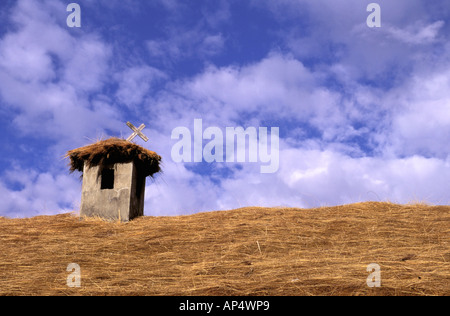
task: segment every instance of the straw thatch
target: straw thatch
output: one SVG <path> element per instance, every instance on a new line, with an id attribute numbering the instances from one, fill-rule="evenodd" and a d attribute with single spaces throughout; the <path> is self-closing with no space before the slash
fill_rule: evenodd
<path id="1" fill-rule="evenodd" d="M 145 177 L 150 176 L 160 171 L 160 167 L 161 157 L 157 154 L 138 145 L 119 138 L 110 138 L 110 139 L 99 141 L 90 145 L 69 151 L 65 157 L 70 159 L 70 172 L 78 171 L 83 172 L 84 163 L 86 162 L 89 167 L 100 166 L 100 170 L 105 166 L 117 163 L 128 163 L 134 161 L 143 173 Z"/>
<path id="2" fill-rule="evenodd" d="M 349 205 L 311 209 L 263 208 L 252 207 L 229 211 L 201 213 L 188 216 L 164 217 L 141 217 L 129 223 L 112 223 L 93 218 L 82 220 L 69 214 L 22 219 L 0 218 L 0 295 L 129 295 L 218 296 L 223 295 L 242 296 L 345 295 L 450 295 L 450 257 L 449 238 L 450 206 L 402 205 L 387 203 L 360 203 Z M 69 274 L 66 269 L 69 263 L 78 263 L 81 269 L 81 288 L 70 288 L 66 285 Z M 381 266 L 381 287 L 367 287 L 368 267 L 372 262 Z"/>

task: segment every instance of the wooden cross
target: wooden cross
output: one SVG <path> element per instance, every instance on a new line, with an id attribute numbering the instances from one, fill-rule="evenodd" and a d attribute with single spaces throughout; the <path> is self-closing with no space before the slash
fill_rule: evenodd
<path id="1" fill-rule="evenodd" d="M 142 124 L 137 128 L 132 124 L 129 122 L 126 123 L 128 127 L 133 130 L 133 134 L 129 136 L 126 140 L 130 142 L 137 136 L 141 137 L 146 143 L 149 139 L 142 133 L 142 130 L 146 127 L 144 126 L 146 125 Z"/>

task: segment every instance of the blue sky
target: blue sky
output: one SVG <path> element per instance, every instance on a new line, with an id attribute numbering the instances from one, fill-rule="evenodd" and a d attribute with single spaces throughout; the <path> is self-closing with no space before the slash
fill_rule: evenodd
<path id="1" fill-rule="evenodd" d="M 81 28 L 70 28 L 66 25 L 68 0 L 7 0 L 0 3 L 0 132 L 2 143 L 0 159 L 0 216 L 22 217 L 78 211 L 81 195 L 81 183 L 77 174 L 69 174 L 66 160 L 61 158 L 67 151 L 110 136 L 127 137 L 131 132 L 125 124 L 129 121 L 147 126 L 144 132 L 151 140 L 147 143 L 137 140 L 138 144 L 157 152 L 163 157 L 163 173 L 147 181 L 145 215 L 174 215 L 251 206 L 315 207 L 372 200 L 404 203 L 420 201 L 435 204 L 449 204 L 450 154 L 450 7 L 446 1 L 404 0 L 387 1 L 335 0 L 260 0 L 236 1 L 120 0 L 76 1 L 81 7 Z M 275 173 L 261 175 L 259 163 L 181 163 L 173 161 L 171 132 L 178 127 L 193 129 L 194 119 L 202 119 L 204 127 L 280 127 L 279 168 Z M 381 28 L 368 28 L 366 7 L 373 1 L 381 6 Z"/>

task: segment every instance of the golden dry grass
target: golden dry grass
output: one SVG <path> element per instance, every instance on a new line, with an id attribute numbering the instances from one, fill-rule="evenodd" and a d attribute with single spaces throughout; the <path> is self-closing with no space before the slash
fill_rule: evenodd
<path id="1" fill-rule="evenodd" d="M 450 206 L 404 205 L 368 202 L 343 206 L 312 209 L 248 208 L 175 217 L 143 217 L 128 223 L 109 223 L 96 219 L 80 219 L 70 214 L 37 217 L 29 219 L 12 219 L 0 218 L 0 295 L 318 295 L 450 295 L 450 251 L 449 246 Z M 67 265 L 76 262 L 81 268 L 81 288 L 70 288 L 66 285 Z M 372 262 L 381 266 L 381 288 L 369 288 L 365 282 L 369 274 L 366 269 Z"/>

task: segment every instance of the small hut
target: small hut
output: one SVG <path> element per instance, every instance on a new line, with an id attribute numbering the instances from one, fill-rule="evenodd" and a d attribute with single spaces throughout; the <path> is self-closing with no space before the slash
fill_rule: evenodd
<path id="1" fill-rule="evenodd" d="M 145 178 L 151 176 L 160 171 L 160 165 L 161 157 L 157 154 L 133 143 L 119 138 L 111 138 L 106 140 L 99 141 L 87 146 L 69 151 L 65 156 L 70 159 L 70 172 L 81 171 L 83 181 L 80 214 L 88 217 L 96 216 L 113 221 L 118 220 L 126 222 L 136 217 L 144 215 Z"/>

